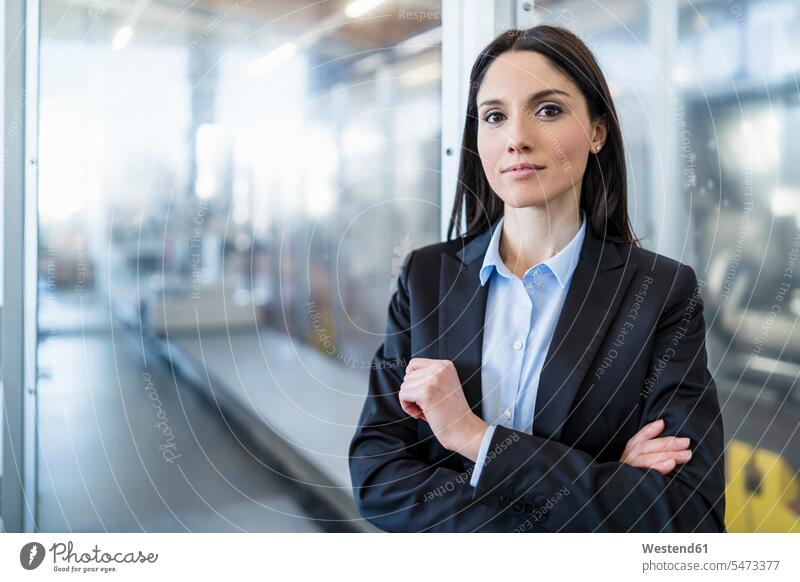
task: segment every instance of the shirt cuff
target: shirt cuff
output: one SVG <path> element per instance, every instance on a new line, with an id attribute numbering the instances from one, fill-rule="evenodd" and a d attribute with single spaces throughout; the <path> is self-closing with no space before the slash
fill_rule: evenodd
<path id="1" fill-rule="evenodd" d="M 482 439 L 475 465 L 470 481 L 470 486 L 475 487 L 476 486 L 483 468 L 490 443 L 496 427 L 496 425 L 489 425 Z"/>

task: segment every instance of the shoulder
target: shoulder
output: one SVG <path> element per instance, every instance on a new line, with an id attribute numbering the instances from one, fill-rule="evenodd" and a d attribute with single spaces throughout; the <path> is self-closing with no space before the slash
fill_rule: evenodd
<path id="1" fill-rule="evenodd" d="M 438 269 L 443 256 L 449 255 L 454 257 L 476 238 L 481 236 L 485 236 L 485 233 L 480 233 L 467 237 L 460 237 L 447 241 L 435 243 L 419 247 L 411 251 L 406 257 L 404 261 L 404 266 L 415 273 L 423 272 L 430 273 L 430 269 L 434 268 Z"/>
<path id="2" fill-rule="evenodd" d="M 615 244 L 617 251 L 625 263 L 638 269 L 646 273 L 659 276 L 659 278 L 666 276 L 670 276 L 682 278 L 695 277 L 694 269 L 689 265 L 672 258 L 638 246 L 627 244 Z"/>
<path id="3" fill-rule="evenodd" d="M 415 298 L 417 306 L 423 309 L 434 309 L 438 304 L 440 289 L 442 266 L 448 263 L 451 268 L 461 264 L 462 251 L 469 251 L 470 256 L 475 254 L 483 242 L 474 240 L 483 234 L 479 234 L 468 237 L 462 237 L 447 241 L 435 243 L 419 247 L 413 250 L 405 257 L 398 281 L 398 287 L 410 298 Z M 468 247 L 474 241 L 476 243 Z"/>
<path id="4" fill-rule="evenodd" d="M 682 302 L 690 298 L 699 299 L 704 282 L 698 281 L 695 271 L 690 265 L 669 257 L 638 246 L 627 244 L 615 244 L 616 249 L 626 266 L 635 268 L 637 273 L 637 279 L 641 282 L 652 285 L 660 290 L 666 297 L 668 303 Z"/>

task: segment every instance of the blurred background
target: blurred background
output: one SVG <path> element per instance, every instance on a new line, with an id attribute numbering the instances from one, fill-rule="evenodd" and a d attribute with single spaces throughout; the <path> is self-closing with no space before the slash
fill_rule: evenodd
<path id="1" fill-rule="evenodd" d="M 22 180 L 24 232 L 5 209 L 3 377 L 22 379 L 5 438 L 3 472 L 24 458 L 25 485 L 16 497 L 5 479 L 3 520 L 42 531 L 370 531 L 353 510 L 346 453 L 366 392 L 370 360 L 382 340 L 388 304 L 402 260 L 411 249 L 442 240 L 451 207 L 469 69 L 479 49 L 508 26 L 563 25 L 578 33 L 595 53 L 611 85 L 627 146 L 632 220 L 644 246 L 693 265 L 703 285 L 711 371 L 717 382 L 726 431 L 727 523 L 729 531 L 800 532 L 800 329 L 800 264 L 800 165 L 792 152 L 800 145 L 800 4 L 789 0 L 541 1 L 325 0 L 27 0 L 27 45 L 17 78 L 6 75 L 5 201 L 15 175 Z M 8 56 L 18 39 L 7 19 L 4 44 Z M 20 356 L 8 342 L 14 329 L 24 334 Z M 5 19 L 19 16 L 5 0 Z M 19 449 L 6 435 L 21 434 Z"/>

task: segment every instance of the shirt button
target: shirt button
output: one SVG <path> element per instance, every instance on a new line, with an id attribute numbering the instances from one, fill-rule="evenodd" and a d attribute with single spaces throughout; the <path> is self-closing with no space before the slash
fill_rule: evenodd
<path id="1" fill-rule="evenodd" d="M 511 416 L 509 409 L 505 409 L 503 413 L 503 418 L 506 420 L 510 420 Z"/>
<path id="2" fill-rule="evenodd" d="M 513 343 L 513 348 L 518 351 L 521 350 L 523 345 L 521 341 L 518 340 Z"/>

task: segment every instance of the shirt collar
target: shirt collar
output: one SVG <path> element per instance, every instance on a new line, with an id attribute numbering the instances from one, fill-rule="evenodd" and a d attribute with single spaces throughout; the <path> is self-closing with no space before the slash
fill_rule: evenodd
<path id="1" fill-rule="evenodd" d="M 565 287 L 574 271 L 577 265 L 585 236 L 587 222 L 585 212 L 581 210 L 582 221 L 579 230 L 570 242 L 558 253 L 540 264 L 545 265 L 552 271 L 561 287 Z M 502 217 L 495 227 L 484 257 L 484 261 L 480 270 L 480 277 L 481 285 L 485 285 L 494 271 L 505 278 L 512 279 L 514 275 L 503 262 L 499 254 L 499 244 L 503 225 L 504 217 Z"/>

